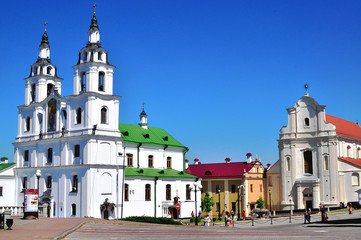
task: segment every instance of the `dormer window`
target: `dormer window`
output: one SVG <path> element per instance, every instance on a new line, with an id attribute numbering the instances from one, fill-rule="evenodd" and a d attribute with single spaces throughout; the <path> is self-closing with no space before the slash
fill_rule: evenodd
<path id="1" fill-rule="evenodd" d="M 211 171 L 207 170 L 205 173 L 205 175 L 212 175 Z"/>
<path id="2" fill-rule="evenodd" d="M 310 118 L 305 118 L 304 123 L 307 128 L 310 124 L 309 119 Z"/>
<path id="3" fill-rule="evenodd" d="M 122 134 L 125 136 L 129 136 L 129 132 L 127 131 L 126 131 Z"/>
<path id="4" fill-rule="evenodd" d="M 145 138 L 149 138 L 149 134 L 145 134 L 144 136 Z"/>

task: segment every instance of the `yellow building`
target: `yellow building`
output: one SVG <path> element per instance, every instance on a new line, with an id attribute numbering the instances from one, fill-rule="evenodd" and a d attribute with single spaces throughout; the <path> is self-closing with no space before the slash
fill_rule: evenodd
<path id="1" fill-rule="evenodd" d="M 239 213 L 241 219 L 243 210 L 247 211 L 245 216 L 249 216 L 251 210 L 256 207 L 256 201 L 261 197 L 264 201 L 266 196 L 265 191 L 266 191 L 265 186 L 264 168 L 260 161 L 256 160 L 252 160 L 252 155 L 248 153 L 246 162 L 235 162 L 231 163 L 230 159 L 226 158 L 225 163 L 203 164 L 199 163 L 198 159 L 195 159 L 195 164 L 187 167 L 187 173 L 202 178 L 202 197 L 203 199 L 207 190 L 213 198 L 214 205 L 211 213 L 209 213 L 212 218 L 224 217 L 226 212 L 230 212 L 233 210 L 236 217 Z"/>

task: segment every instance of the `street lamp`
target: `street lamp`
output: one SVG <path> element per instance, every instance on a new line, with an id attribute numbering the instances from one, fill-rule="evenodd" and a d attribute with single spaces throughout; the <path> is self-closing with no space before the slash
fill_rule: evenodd
<path id="1" fill-rule="evenodd" d="M 242 187 L 244 191 L 244 185 L 238 185 L 238 211 L 237 218 L 239 221 L 240 217 L 240 196 L 239 192 Z"/>
<path id="2" fill-rule="evenodd" d="M 269 204 L 271 215 L 272 217 L 272 207 L 271 194 L 271 189 L 269 189 L 269 195 L 270 203 Z"/>
<path id="3" fill-rule="evenodd" d="M 219 211 L 218 216 L 218 220 L 221 220 L 220 211 L 220 205 L 221 207 L 220 202 L 220 191 L 221 193 L 220 187 L 217 187 L 216 192 L 218 193 L 219 197 L 219 204 L 218 213 Z"/>
<path id="4" fill-rule="evenodd" d="M 292 199 L 291 198 L 289 199 L 290 205 L 290 216 L 289 223 L 291 223 L 292 207 L 291 204 L 292 203 Z"/>
<path id="5" fill-rule="evenodd" d="M 195 220 L 195 224 L 197 227 L 198 223 L 198 219 L 197 204 L 197 191 L 203 189 L 202 188 L 202 185 L 197 182 L 194 182 L 193 185 L 194 185 L 195 199 L 195 215 L 196 215 Z M 190 186 L 191 191 L 193 188 L 193 186 Z M 198 186 L 198 190 L 197 189 Z"/>
<path id="6" fill-rule="evenodd" d="M 35 174 L 37 178 L 37 183 L 38 197 L 38 206 L 37 217 L 40 217 L 38 216 L 39 210 L 39 198 L 40 194 L 39 190 L 40 192 L 39 182 L 41 175 L 41 171 L 39 168 L 36 172 L 36 174 Z"/>

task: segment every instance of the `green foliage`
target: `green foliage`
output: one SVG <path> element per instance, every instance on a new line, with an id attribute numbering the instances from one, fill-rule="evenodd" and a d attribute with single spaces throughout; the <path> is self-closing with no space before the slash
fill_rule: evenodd
<path id="1" fill-rule="evenodd" d="M 261 196 L 256 202 L 257 206 L 257 208 L 264 209 L 264 201 Z"/>
<path id="2" fill-rule="evenodd" d="M 173 219 L 162 217 L 157 218 L 153 217 L 143 216 L 131 216 L 121 220 L 127 221 L 142 222 L 150 223 L 165 224 L 182 225 L 182 223 L 173 220 Z"/>
<path id="3" fill-rule="evenodd" d="M 195 222 L 195 217 L 191 217 L 190 220 L 191 223 Z M 199 217 L 197 219 L 199 223 L 201 221 L 201 217 Z"/>
<path id="4" fill-rule="evenodd" d="M 207 213 L 213 210 L 212 209 L 212 208 L 215 203 L 212 201 L 213 199 L 210 195 L 208 191 L 206 191 L 205 196 L 202 200 L 201 198 L 201 206 L 203 211 Z"/>

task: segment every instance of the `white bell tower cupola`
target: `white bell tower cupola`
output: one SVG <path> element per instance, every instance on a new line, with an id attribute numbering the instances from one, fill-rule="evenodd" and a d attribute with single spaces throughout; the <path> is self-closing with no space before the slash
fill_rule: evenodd
<path id="1" fill-rule="evenodd" d="M 39 52 L 37 60 L 34 64 L 31 65 L 30 74 L 25 80 L 25 105 L 29 105 L 34 102 L 40 102 L 44 100 L 52 91 L 56 92 L 61 95 L 62 78 L 57 77 L 57 69 L 55 65 L 51 63 L 50 54 L 50 46 L 46 29 L 47 22 L 45 22 L 45 28 L 39 48 Z"/>
<path id="2" fill-rule="evenodd" d="M 144 101 L 143 103 L 143 109 L 140 115 L 139 114 L 140 119 L 140 123 L 139 124 L 142 128 L 147 129 L 148 129 L 147 116 L 147 115 L 144 110 Z"/>
<path id="3" fill-rule="evenodd" d="M 100 39 L 100 32 L 96 16 L 95 9 L 95 3 L 94 6 L 94 12 L 93 16 L 91 20 L 91 24 L 88 32 L 89 36 L 86 46 L 79 51 L 79 56 L 78 60 L 77 65 L 73 66 L 74 71 L 73 76 L 74 76 L 74 80 L 73 95 L 79 95 L 85 92 L 94 92 L 105 95 L 113 95 L 113 71 L 115 66 L 109 64 L 108 59 L 108 52 L 101 46 Z"/>

